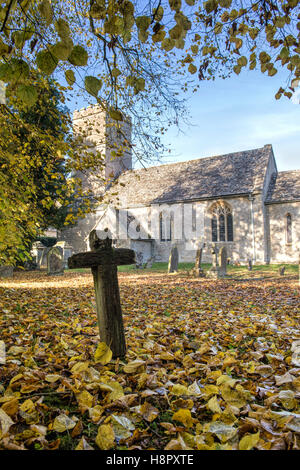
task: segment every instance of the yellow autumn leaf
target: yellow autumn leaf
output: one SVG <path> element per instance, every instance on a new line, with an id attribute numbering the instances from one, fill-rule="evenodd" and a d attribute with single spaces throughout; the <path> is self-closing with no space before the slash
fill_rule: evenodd
<path id="1" fill-rule="evenodd" d="M 80 410 L 83 412 L 93 406 L 94 397 L 86 390 L 85 390 L 75 396 L 79 405 Z"/>
<path id="2" fill-rule="evenodd" d="M 113 429 L 115 436 L 116 439 L 126 439 L 130 437 L 135 429 L 135 427 L 131 421 L 130 419 L 123 415 L 112 415 L 111 418 L 111 422 L 113 426 Z"/>
<path id="3" fill-rule="evenodd" d="M 216 382 L 218 386 L 223 385 L 221 384 L 226 384 L 231 387 L 234 387 L 236 380 L 227 375 L 222 375 L 218 377 L 217 382 Z"/>
<path id="4" fill-rule="evenodd" d="M 108 402 L 111 402 L 119 399 L 124 396 L 124 391 L 122 385 L 115 381 L 108 381 L 107 384 L 108 385 L 110 386 L 111 390 L 107 398 Z"/>
<path id="5" fill-rule="evenodd" d="M 246 435 L 240 440 L 239 445 L 239 450 L 250 450 L 254 447 L 255 447 L 258 442 L 259 442 L 260 434 L 258 431 L 256 434 L 248 434 Z"/>
<path id="6" fill-rule="evenodd" d="M 98 423 L 104 411 L 104 409 L 101 405 L 97 405 L 94 407 L 88 409 L 89 416 L 93 423 Z"/>
<path id="7" fill-rule="evenodd" d="M 101 391 L 110 392 L 107 397 L 107 401 L 110 402 L 117 400 L 122 397 L 124 396 L 124 391 L 122 386 L 118 382 L 110 380 L 109 380 L 105 382 L 100 382 L 99 387 Z"/>
<path id="8" fill-rule="evenodd" d="M 227 403 L 238 408 L 241 408 L 247 404 L 247 401 L 245 395 L 242 391 L 234 389 L 233 389 L 229 386 L 227 384 L 223 384 L 220 388 L 222 397 L 226 402 Z"/>
<path id="9" fill-rule="evenodd" d="M 95 441 L 98 447 L 102 450 L 108 450 L 114 447 L 115 443 L 115 435 L 112 426 L 109 424 L 104 424 L 99 426 L 97 435 Z"/>
<path id="10" fill-rule="evenodd" d="M 90 446 L 84 437 L 84 435 L 80 440 L 77 446 L 76 446 L 75 450 L 94 450 L 92 446 Z"/>
<path id="11" fill-rule="evenodd" d="M 144 371 L 145 367 L 145 361 L 139 359 L 135 359 L 137 360 L 132 361 L 125 365 L 123 369 L 125 373 L 140 373 Z"/>
<path id="12" fill-rule="evenodd" d="M 12 416 L 18 412 L 19 406 L 19 400 L 16 398 L 14 398 L 4 403 L 1 408 L 7 414 L 10 416 Z"/>
<path id="13" fill-rule="evenodd" d="M 164 449 L 165 450 L 171 451 L 174 450 L 194 450 L 188 446 L 185 442 L 180 433 L 177 439 L 173 439 L 168 443 Z"/>
<path id="14" fill-rule="evenodd" d="M 9 429 L 14 423 L 8 414 L 2 409 L 0 409 L 0 438 L 4 437 L 9 430 Z"/>
<path id="15" fill-rule="evenodd" d="M 214 413 L 220 413 L 222 412 L 221 408 L 219 404 L 216 396 L 213 396 L 208 402 L 206 406 L 210 410 Z"/>
<path id="16" fill-rule="evenodd" d="M 27 413 L 32 413 L 35 409 L 35 405 L 31 399 L 26 399 L 20 406 L 20 410 Z"/>
<path id="17" fill-rule="evenodd" d="M 102 363 L 100 364 L 105 365 L 107 364 L 111 361 L 112 357 L 112 352 L 110 348 L 103 342 L 102 342 L 98 344 L 98 345 L 94 355 L 94 359 L 96 363 Z"/>
<path id="18" fill-rule="evenodd" d="M 197 381 L 195 381 L 188 387 L 187 392 L 188 390 L 188 395 L 195 396 L 199 396 L 201 395 L 201 391 L 197 383 Z"/>
<path id="19" fill-rule="evenodd" d="M 60 379 L 61 379 L 61 376 L 57 374 L 48 374 L 45 376 L 45 380 L 50 383 L 54 383 Z"/>
<path id="20" fill-rule="evenodd" d="M 188 427 L 188 428 L 193 426 L 194 420 L 191 415 L 191 414 L 190 410 L 186 409 L 181 409 L 179 410 L 173 414 L 172 420 L 175 420 L 181 422 L 184 426 Z"/>
<path id="21" fill-rule="evenodd" d="M 159 357 L 160 357 L 160 359 L 168 361 L 172 360 L 170 361 L 174 360 L 174 355 L 166 351 L 164 352 L 162 352 Z"/>
<path id="22" fill-rule="evenodd" d="M 184 395 L 188 395 L 188 391 L 187 387 L 179 384 L 176 384 L 175 386 L 174 384 L 171 390 L 171 393 L 174 395 L 179 396 Z"/>
<path id="23" fill-rule="evenodd" d="M 214 395 L 218 394 L 219 392 L 219 388 L 217 386 L 213 385 L 206 385 L 202 391 L 202 392 L 205 396 L 207 399 Z"/>
<path id="24" fill-rule="evenodd" d="M 237 434 L 238 430 L 238 429 L 235 428 L 220 421 L 214 421 L 216 422 L 208 423 L 207 428 L 205 426 L 204 432 L 209 432 L 216 435 L 221 441 L 223 443 L 227 442 L 228 440 L 232 438 Z"/>
<path id="25" fill-rule="evenodd" d="M 156 419 L 156 418 L 159 414 L 159 410 L 146 401 L 140 408 L 140 412 L 143 417 L 146 421 L 151 422 Z"/>
<path id="26" fill-rule="evenodd" d="M 54 421 L 53 424 L 52 429 L 57 432 L 62 433 L 66 431 L 67 430 L 72 429 L 75 427 L 76 423 L 76 421 L 75 421 L 66 415 L 64 414 L 60 414 L 62 415 L 57 416 Z"/>
<path id="27" fill-rule="evenodd" d="M 75 364 L 74 364 L 71 369 L 72 374 L 80 374 L 82 372 L 87 371 L 89 366 L 89 362 L 79 362 Z"/>

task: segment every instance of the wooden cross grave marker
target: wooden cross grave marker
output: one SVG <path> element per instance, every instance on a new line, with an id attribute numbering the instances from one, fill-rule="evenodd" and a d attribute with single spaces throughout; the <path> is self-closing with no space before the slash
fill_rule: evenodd
<path id="1" fill-rule="evenodd" d="M 68 260 L 68 266 L 70 269 L 83 268 L 91 268 L 94 280 L 97 316 L 100 336 L 100 340 L 106 343 L 111 349 L 114 357 L 123 357 L 126 352 L 126 346 L 121 307 L 117 271 L 117 266 L 122 265 L 135 264 L 135 254 L 134 250 L 123 248 L 112 248 L 112 239 L 108 238 L 103 240 L 98 237 L 95 229 L 89 234 L 89 240 L 91 251 L 72 255 Z"/>

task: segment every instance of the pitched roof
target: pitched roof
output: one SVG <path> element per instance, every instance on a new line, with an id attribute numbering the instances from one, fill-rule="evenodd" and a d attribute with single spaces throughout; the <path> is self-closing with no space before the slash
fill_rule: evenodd
<path id="1" fill-rule="evenodd" d="M 291 171 L 286 171 L 280 172 L 272 178 L 267 195 L 266 203 L 274 203 L 296 201 L 300 201 L 300 170 L 295 170 Z"/>
<path id="2" fill-rule="evenodd" d="M 262 191 L 268 162 L 272 151 L 272 145 L 267 145 L 262 148 L 187 161 L 151 167 L 144 169 L 127 171 L 121 175 L 111 191 L 112 194 L 118 191 L 118 198 L 121 206 L 128 207 L 158 203 L 167 203 L 245 194 L 255 191 Z"/>

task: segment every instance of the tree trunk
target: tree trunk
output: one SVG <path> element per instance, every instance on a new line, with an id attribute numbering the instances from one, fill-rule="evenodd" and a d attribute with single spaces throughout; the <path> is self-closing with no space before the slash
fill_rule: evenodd
<path id="1" fill-rule="evenodd" d="M 114 357 L 121 357 L 125 356 L 126 350 L 126 346 L 121 307 L 118 281 L 117 274 L 117 266 L 113 263 L 105 263 L 105 264 L 92 268 L 92 272 L 94 280 L 95 293 L 96 297 L 96 306 L 100 336 L 100 340 L 106 343 L 111 349 Z"/>

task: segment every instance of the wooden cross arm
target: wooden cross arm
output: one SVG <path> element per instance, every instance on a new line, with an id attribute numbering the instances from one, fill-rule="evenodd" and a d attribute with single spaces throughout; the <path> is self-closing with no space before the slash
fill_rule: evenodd
<path id="1" fill-rule="evenodd" d="M 108 251 L 107 249 L 101 249 L 97 251 L 93 251 L 78 253 L 71 256 L 68 260 L 68 265 L 69 269 L 84 268 L 90 268 L 98 266 L 107 264 L 124 265 L 135 264 L 135 251 L 130 249 L 124 248 L 119 248 L 117 249 L 113 249 Z"/>

